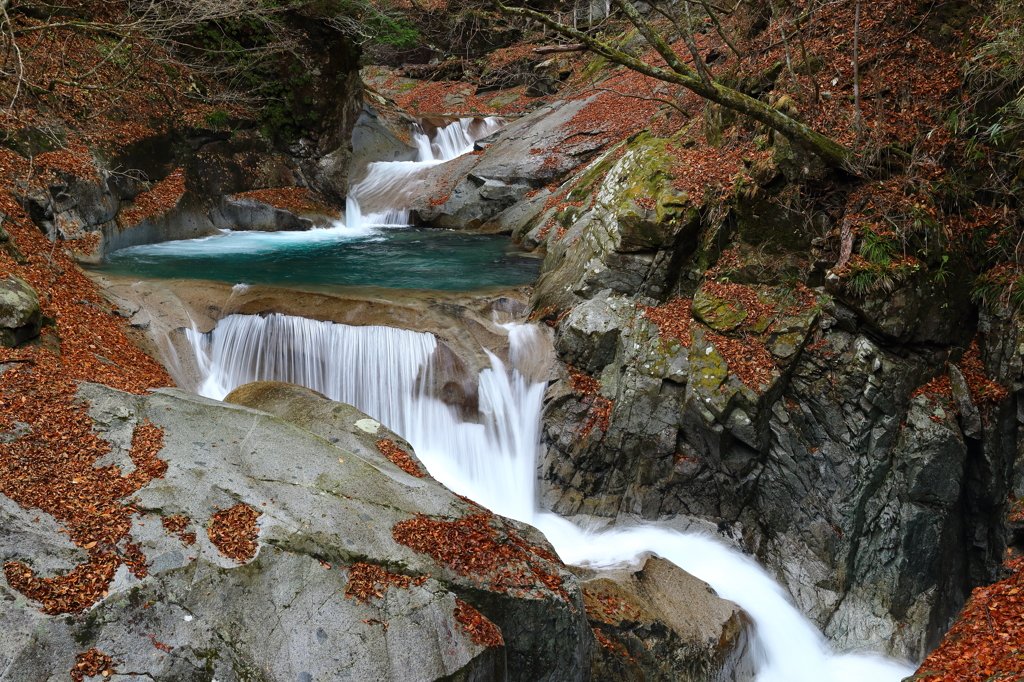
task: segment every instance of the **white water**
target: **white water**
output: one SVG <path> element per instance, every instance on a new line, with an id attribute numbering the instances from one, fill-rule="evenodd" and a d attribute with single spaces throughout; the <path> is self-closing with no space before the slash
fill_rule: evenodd
<path id="1" fill-rule="evenodd" d="M 432 140 L 417 123 L 411 131 L 411 139 L 418 152 L 416 161 L 374 162 L 367 165 L 367 175 L 350 189 L 346 203 L 346 229 L 354 233 L 364 232 L 373 228 L 406 226 L 410 224 L 410 205 L 415 190 L 431 167 L 473 151 L 474 143 L 498 130 L 504 124 L 501 119 L 489 118 L 463 118 L 454 120 L 444 127 L 435 130 Z M 363 213 L 363 206 L 372 207 L 370 213 Z"/>
<path id="2" fill-rule="evenodd" d="M 508 324 L 512 372 L 492 355 L 490 368 L 480 373 L 481 424 L 463 423 L 455 410 L 423 393 L 429 384 L 429 358 L 437 344 L 432 335 L 380 327 L 352 327 L 274 315 L 264 318 L 234 315 L 224 319 L 211 334 L 191 337 L 208 375 L 199 393 L 219 399 L 235 386 L 257 379 L 274 379 L 299 383 L 365 411 L 408 439 L 434 478 L 496 512 L 531 524 L 543 531 L 565 563 L 601 568 L 633 564 L 643 552 L 654 552 L 709 583 L 719 595 L 740 605 L 755 621 L 754 655 L 758 657 L 758 682 L 897 682 L 914 671 L 909 667 L 880 656 L 831 653 L 821 633 L 792 606 L 784 590 L 754 561 L 708 536 L 673 531 L 653 525 L 588 532 L 566 520 L 537 510 L 535 495 L 536 461 L 544 384 L 527 381 L 537 333 L 533 327 Z"/>

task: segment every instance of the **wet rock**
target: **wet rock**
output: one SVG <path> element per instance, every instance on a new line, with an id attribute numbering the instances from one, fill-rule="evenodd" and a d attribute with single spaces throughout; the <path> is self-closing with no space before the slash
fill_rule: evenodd
<path id="1" fill-rule="evenodd" d="M 11 348 L 38 336 L 42 326 L 42 318 L 38 294 L 26 281 L 14 276 L 8 276 L 0 281 L 0 346 Z"/>
<path id="2" fill-rule="evenodd" d="M 755 657 L 751 650 L 752 624 L 748 616 L 734 603 L 719 598 L 708 585 L 664 559 L 647 555 L 637 570 L 604 571 L 582 581 L 588 620 L 598 638 L 599 647 L 595 656 L 592 680 L 632 680 L 648 682 L 686 680 L 697 682 L 743 682 L 754 679 Z"/>
<path id="3" fill-rule="evenodd" d="M 391 440 L 406 452 L 413 463 L 425 471 L 411 446 L 404 440 L 379 423 L 350 405 L 333 401 L 318 392 L 298 385 L 271 381 L 259 381 L 246 384 L 237 388 L 225 397 L 224 402 L 260 410 L 272 414 L 324 438 L 340 448 L 346 450 L 379 467 L 391 469 L 397 466 L 383 455 L 377 444 L 382 438 Z"/>

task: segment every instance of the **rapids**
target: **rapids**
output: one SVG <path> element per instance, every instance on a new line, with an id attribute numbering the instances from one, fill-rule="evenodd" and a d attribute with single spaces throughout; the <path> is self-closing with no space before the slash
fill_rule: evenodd
<path id="1" fill-rule="evenodd" d="M 642 553 L 652 551 L 709 583 L 719 595 L 740 605 L 755 621 L 754 653 L 758 661 L 758 682 L 897 682 L 914 671 L 908 666 L 876 654 L 833 654 L 820 631 L 793 606 L 784 590 L 754 561 L 709 535 L 676 532 L 654 524 L 587 531 L 561 517 L 538 510 L 536 499 L 536 472 L 544 382 L 532 380 L 538 332 L 533 326 L 508 324 L 511 369 L 491 354 L 491 367 L 479 373 L 481 423 L 464 423 L 455 410 L 428 394 L 430 357 L 437 343 L 432 335 L 383 327 L 353 327 L 278 315 L 226 317 L 210 334 L 190 334 L 204 373 L 200 394 L 219 399 L 236 386 L 258 379 L 296 382 L 361 409 L 408 439 L 435 479 L 496 512 L 536 526 L 548 537 L 565 563 L 599 569 L 634 564 Z"/>

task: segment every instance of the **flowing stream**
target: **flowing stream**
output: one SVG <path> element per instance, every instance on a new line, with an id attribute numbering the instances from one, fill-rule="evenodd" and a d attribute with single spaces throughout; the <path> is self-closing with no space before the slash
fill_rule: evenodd
<path id="1" fill-rule="evenodd" d="M 544 383 L 530 380 L 538 332 L 533 326 L 504 324 L 509 333 L 511 370 L 491 354 L 491 367 L 479 373 L 481 423 L 465 423 L 453 409 L 429 395 L 429 360 L 437 344 L 433 335 L 382 327 L 354 327 L 279 315 L 262 317 L 237 315 L 224 318 L 211 333 L 190 335 L 205 374 L 200 394 L 219 399 L 236 386 L 258 379 L 296 382 L 363 410 L 406 438 L 435 478 L 495 512 L 533 525 L 546 534 L 565 563 L 600 569 L 633 564 L 642 553 L 652 551 L 709 583 L 719 595 L 740 605 L 755 621 L 754 653 L 758 666 L 757 682 L 897 682 L 914 671 L 907 666 L 874 654 L 833 654 L 818 629 L 792 606 L 785 591 L 754 561 L 709 536 L 666 529 L 654 524 L 589 532 L 553 514 L 541 512 L 536 505 L 536 470 Z"/>
<path id="2" fill-rule="evenodd" d="M 330 227 L 299 231 L 274 232 L 225 230 L 213 236 L 128 247 L 110 254 L 93 269 L 114 274 L 153 278 L 213 279 L 233 283 L 297 286 L 375 286 L 408 289 L 468 290 L 486 286 L 516 286 L 536 280 L 542 260 L 522 254 L 505 236 L 411 227 L 409 209 L 420 177 L 436 165 L 472 151 L 474 142 L 501 128 L 502 120 L 490 118 L 457 119 L 440 128 L 430 128 L 431 136 L 417 125 L 409 132 L 419 160 L 406 162 L 379 162 L 369 164 L 365 176 L 350 189 L 345 219 Z M 361 203 L 371 212 L 363 215 Z"/>

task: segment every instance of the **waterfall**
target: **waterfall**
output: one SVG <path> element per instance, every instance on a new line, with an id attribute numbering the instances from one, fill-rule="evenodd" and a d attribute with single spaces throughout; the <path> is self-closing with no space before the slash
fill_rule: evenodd
<path id="1" fill-rule="evenodd" d="M 413 137 L 420 154 L 418 161 L 436 160 L 447 161 L 472 151 L 475 142 L 486 137 L 500 129 L 504 123 L 500 118 L 488 117 L 486 118 L 460 118 L 443 127 L 437 129 L 433 141 L 424 133 L 422 126 L 415 126 L 413 133 Z"/>
<path id="2" fill-rule="evenodd" d="M 346 200 L 346 227 L 349 231 L 360 232 L 376 227 L 401 227 L 410 225 L 410 205 L 415 191 L 432 167 L 473 151 L 474 143 L 500 129 L 505 124 L 500 118 L 489 117 L 485 118 L 459 118 L 433 130 L 433 139 L 420 124 L 413 124 L 410 133 L 412 144 L 418 151 L 416 161 L 373 162 L 368 165 L 365 177 L 351 187 Z"/>
<path id="3" fill-rule="evenodd" d="M 409 420 L 409 397 L 415 394 L 417 379 L 437 346 L 433 335 L 382 326 L 355 327 L 277 314 L 265 317 L 250 315 L 231 315 L 221 320 L 211 333 L 202 334 L 188 329 L 187 334 L 195 350 L 202 376 L 198 394 L 221 400 L 236 387 L 256 380 L 270 380 L 299 384 L 356 407 L 386 424 L 406 424 Z"/>
<path id="4" fill-rule="evenodd" d="M 547 536 L 564 562 L 598 569 L 628 565 L 650 550 L 710 584 L 719 595 L 740 605 L 754 620 L 754 649 L 758 665 L 757 682 L 896 682 L 913 673 L 911 668 L 878 655 L 831 653 L 822 634 L 791 604 L 785 591 L 754 561 L 708 535 L 678 532 L 653 525 L 589 532 L 560 517 L 537 510 L 535 495 L 536 460 L 540 439 L 540 418 L 545 384 L 532 379 L 538 330 L 528 325 L 504 325 L 509 332 L 511 371 L 494 355 L 479 378 L 481 423 L 465 423 L 454 409 L 429 395 L 430 357 L 437 345 L 432 335 L 381 327 L 354 327 L 276 315 L 265 317 L 229 316 L 211 334 L 190 334 L 198 355 L 204 359 L 207 373 L 199 393 L 219 399 L 236 386 L 261 378 L 299 383 L 365 411 L 406 438 L 435 478 L 493 511 L 536 526 Z"/>

